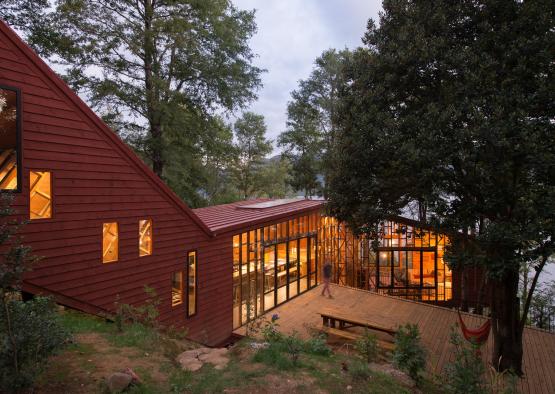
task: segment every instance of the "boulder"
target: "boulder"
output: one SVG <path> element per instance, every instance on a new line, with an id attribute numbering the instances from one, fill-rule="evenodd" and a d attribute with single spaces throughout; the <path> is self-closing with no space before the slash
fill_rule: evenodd
<path id="1" fill-rule="evenodd" d="M 107 380 L 108 389 L 112 393 L 119 393 L 123 391 L 131 384 L 133 377 L 126 373 L 116 372 L 111 375 Z"/>

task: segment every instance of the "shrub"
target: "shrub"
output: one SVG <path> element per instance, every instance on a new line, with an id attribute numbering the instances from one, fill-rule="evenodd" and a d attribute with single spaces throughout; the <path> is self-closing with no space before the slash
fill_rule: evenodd
<path id="1" fill-rule="evenodd" d="M 152 328 L 158 328 L 157 323 L 157 318 L 159 314 L 158 307 L 161 302 L 155 290 L 147 285 L 144 285 L 144 290 L 147 295 L 147 299 L 145 303 L 139 306 L 135 306 L 119 302 L 119 295 L 117 296 L 115 304 L 116 308 L 116 312 L 114 319 L 118 331 L 123 332 L 124 324 L 129 322 L 133 324 L 139 323 Z"/>
<path id="2" fill-rule="evenodd" d="M 363 336 L 355 342 L 355 348 L 362 357 L 365 358 L 368 363 L 372 362 L 378 353 L 378 345 L 376 335 L 371 334 L 366 328 Z"/>
<path id="3" fill-rule="evenodd" d="M 285 350 L 288 354 L 290 358 L 294 365 L 297 365 L 299 357 L 304 348 L 304 344 L 302 340 L 298 336 L 296 332 L 294 334 L 282 337 L 282 341 Z"/>
<path id="4" fill-rule="evenodd" d="M 270 342 L 269 346 L 262 348 L 258 349 L 253 358 L 253 361 L 257 362 L 261 362 L 268 365 L 276 367 L 279 370 L 290 370 L 294 368 L 292 360 L 284 355 L 285 349 L 283 343 L 279 342 Z"/>
<path id="5" fill-rule="evenodd" d="M 277 342 L 281 340 L 283 336 L 277 329 L 279 327 L 279 323 L 276 322 L 279 320 L 279 315 L 273 314 L 270 320 L 265 321 L 261 330 L 263 336 L 265 341 L 270 343 L 271 342 Z"/>
<path id="6" fill-rule="evenodd" d="M 360 361 L 356 361 L 358 362 L 353 362 L 349 367 L 349 372 L 354 380 L 361 380 L 363 381 L 369 379 L 371 375 L 371 372 L 367 363 Z"/>
<path id="7" fill-rule="evenodd" d="M 395 337 L 395 347 L 393 355 L 393 361 L 395 366 L 408 373 L 410 377 L 418 383 L 420 382 L 420 374 L 425 369 L 426 353 L 420 341 L 420 336 L 418 326 L 414 324 L 406 324 L 406 326 L 400 327 Z"/>
<path id="8" fill-rule="evenodd" d="M 4 307 L 0 309 L 0 354 L 0 391 L 11 392 L 18 392 L 30 387 L 46 362 L 46 358 L 61 348 L 69 340 L 70 335 L 61 325 L 56 316 L 56 306 L 49 298 L 38 297 L 30 301 L 26 302 L 18 300 L 10 300 L 5 302 Z"/>
<path id="9" fill-rule="evenodd" d="M 328 356 L 332 354 L 332 350 L 327 346 L 325 334 L 319 333 L 313 336 L 305 342 L 304 351 L 307 353 L 317 355 Z"/>
<path id="10" fill-rule="evenodd" d="M 485 369 L 484 364 L 479 354 L 479 346 L 463 340 L 457 332 L 454 326 L 451 331 L 451 337 L 450 341 L 454 348 L 454 360 L 445 366 L 445 388 L 450 393 L 459 394 L 479 394 L 487 392 L 484 377 Z"/>

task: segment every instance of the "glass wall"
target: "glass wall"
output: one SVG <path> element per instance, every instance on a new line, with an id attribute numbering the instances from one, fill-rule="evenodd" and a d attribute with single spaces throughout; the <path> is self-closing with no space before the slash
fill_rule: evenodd
<path id="1" fill-rule="evenodd" d="M 319 280 L 318 271 L 320 262 L 329 260 L 332 264 L 332 282 L 339 284 L 420 301 L 434 302 L 449 301 L 452 297 L 452 274 L 443 261 L 444 248 L 448 241 L 446 236 L 415 226 L 386 220 L 378 227 L 375 240 L 364 235 L 356 237 L 345 225 L 334 218 L 312 213 L 235 235 L 233 241 L 233 327 L 238 328 L 257 316 L 316 286 Z"/>
<path id="2" fill-rule="evenodd" d="M 233 237 L 233 327 L 237 328 L 259 315 L 314 287 L 317 283 L 317 270 L 318 264 L 317 247 L 317 230 L 320 219 L 320 213 L 311 213 L 238 234 Z"/>
<path id="3" fill-rule="evenodd" d="M 329 259 L 333 265 L 332 281 L 339 284 L 420 301 L 449 301 L 452 297 L 452 273 L 443 260 L 445 246 L 448 240 L 445 235 L 411 225 L 392 221 L 387 221 L 379 225 L 375 240 L 365 236 L 355 237 L 344 224 L 331 217 L 322 217 L 319 231 L 320 259 Z"/>

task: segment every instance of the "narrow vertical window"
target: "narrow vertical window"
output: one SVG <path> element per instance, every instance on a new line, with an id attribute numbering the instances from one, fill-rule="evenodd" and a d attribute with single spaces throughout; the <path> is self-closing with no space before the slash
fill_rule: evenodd
<path id="1" fill-rule="evenodd" d="M 43 219 L 52 217 L 52 205 L 51 182 L 51 176 L 50 172 L 46 172 L 30 171 L 30 219 Z"/>
<path id="2" fill-rule="evenodd" d="M 19 139 L 19 102 L 18 91 L 15 89 L 0 87 L 0 190 L 20 191 L 20 170 L 18 141 Z"/>
<path id="3" fill-rule="evenodd" d="M 182 304 L 183 300 L 183 273 L 181 272 L 176 272 L 172 274 L 172 306 L 176 306 Z"/>
<path id="4" fill-rule="evenodd" d="M 188 253 L 187 281 L 187 300 L 188 298 L 187 307 L 187 316 L 193 316 L 196 312 L 196 296 L 197 274 L 197 256 L 195 251 L 193 251 Z"/>
<path id="5" fill-rule="evenodd" d="M 152 255 L 152 220 L 147 219 L 145 220 L 140 220 L 139 225 L 139 252 L 140 256 Z"/>
<path id="6" fill-rule="evenodd" d="M 118 260 L 118 226 L 117 222 L 113 222 L 109 223 L 103 223 L 103 263 L 107 263 L 114 262 Z"/>

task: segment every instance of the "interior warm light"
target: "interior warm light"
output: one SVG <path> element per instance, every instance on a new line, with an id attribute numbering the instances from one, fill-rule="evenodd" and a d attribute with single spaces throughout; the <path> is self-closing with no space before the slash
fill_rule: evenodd
<path id="1" fill-rule="evenodd" d="M 140 220 L 139 225 L 139 256 L 143 256 L 152 254 L 152 222 L 149 218 L 144 220 Z"/>
<path id="2" fill-rule="evenodd" d="M 118 260 L 118 226 L 117 222 L 113 222 L 109 223 L 103 223 L 103 263 L 113 262 Z"/>
<path id="3" fill-rule="evenodd" d="M 30 171 L 30 220 L 51 218 L 52 214 L 51 180 L 51 176 L 50 172 Z"/>

